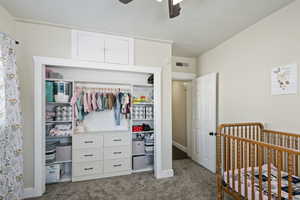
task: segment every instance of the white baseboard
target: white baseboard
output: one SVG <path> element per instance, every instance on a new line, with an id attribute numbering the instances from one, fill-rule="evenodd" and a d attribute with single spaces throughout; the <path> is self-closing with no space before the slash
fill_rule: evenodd
<path id="1" fill-rule="evenodd" d="M 23 194 L 22 198 L 24 199 L 38 197 L 39 195 L 38 196 L 34 188 L 24 188 Z"/>
<path id="2" fill-rule="evenodd" d="M 173 146 L 177 147 L 177 148 L 186 153 L 187 151 L 187 147 L 184 146 L 178 143 L 173 140 L 172 142 Z"/>
<path id="3" fill-rule="evenodd" d="M 173 169 L 169 169 L 167 170 L 163 170 L 158 174 L 157 178 L 159 179 L 173 177 L 174 176 L 174 172 Z"/>

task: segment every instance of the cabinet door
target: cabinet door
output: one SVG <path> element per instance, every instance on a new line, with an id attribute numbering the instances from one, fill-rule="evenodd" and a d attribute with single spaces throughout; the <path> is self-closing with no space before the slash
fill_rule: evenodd
<path id="1" fill-rule="evenodd" d="M 105 41 L 104 37 L 100 34 L 87 33 L 83 32 L 79 32 L 78 34 L 77 41 L 77 55 L 76 57 L 83 60 L 87 60 L 94 61 L 103 62 L 106 60 L 104 59 L 105 53 Z"/>
<path id="2" fill-rule="evenodd" d="M 130 48 L 129 40 L 116 38 L 107 38 L 105 41 L 105 61 L 106 63 L 121 64 L 130 64 L 129 58 L 130 54 L 129 50 Z"/>

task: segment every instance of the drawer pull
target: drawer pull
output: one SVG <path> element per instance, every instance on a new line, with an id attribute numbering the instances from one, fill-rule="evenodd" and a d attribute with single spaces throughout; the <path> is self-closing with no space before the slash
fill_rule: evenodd
<path id="1" fill-rule="evenodd" d="M 122 154 L 122 152 L 113 152 L 113 154 Z"/>
<path id="2" fill-rule="evenodd" d="M 113 165 L 113 167 L 121 167 L 123 165 L 121 164 L 116 164 L 118 165 Z"/>
<path id="3" fill-rule="evenodd" d="M 83 143 L 88 144 L 94 143 L 94 141 L 86 141 Z"/>
<path id="4" fill-rule="evenodd" d="M 85 171 L 93 170 L 95 168 L 92 167 L 90 168 L 84 168 Z"/>
<path id="5" fill-rule="evenodd" d="M 123 140 L 121 139 L 115 139 L 112 141 L 117 142 L 119 142 Z"/>
<path id="6" fill-rule="evenodd" d="M 91 154 L 88 154 L 84 155 L 84 157 L 93 157 L 95 155 Z"/>

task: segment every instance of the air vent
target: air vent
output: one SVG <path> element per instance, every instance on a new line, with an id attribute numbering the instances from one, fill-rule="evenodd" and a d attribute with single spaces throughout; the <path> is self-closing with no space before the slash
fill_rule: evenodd
<path id="1" fill-rule="evenodd" d="M 176 66 L 179 67 L 184 67 L 182 68 L 189 67 L 189 63 L 180 62 L 176 62 Z"/>

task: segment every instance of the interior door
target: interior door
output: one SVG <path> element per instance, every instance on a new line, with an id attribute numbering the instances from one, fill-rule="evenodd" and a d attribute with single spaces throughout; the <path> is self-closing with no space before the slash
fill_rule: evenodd
<path id="1" fill-rule="evenodd" d="M 212 73 L 207 75 L 200 77 L 192 81 L 192 91 L 193 95 L 192 100 L 192 146 L 192 159 L 204 167 L 213 172 L 215 172 L 216 168 L 216 138 L 214 133 L 216 133 L 217 115 L 217 73 Z"/>

